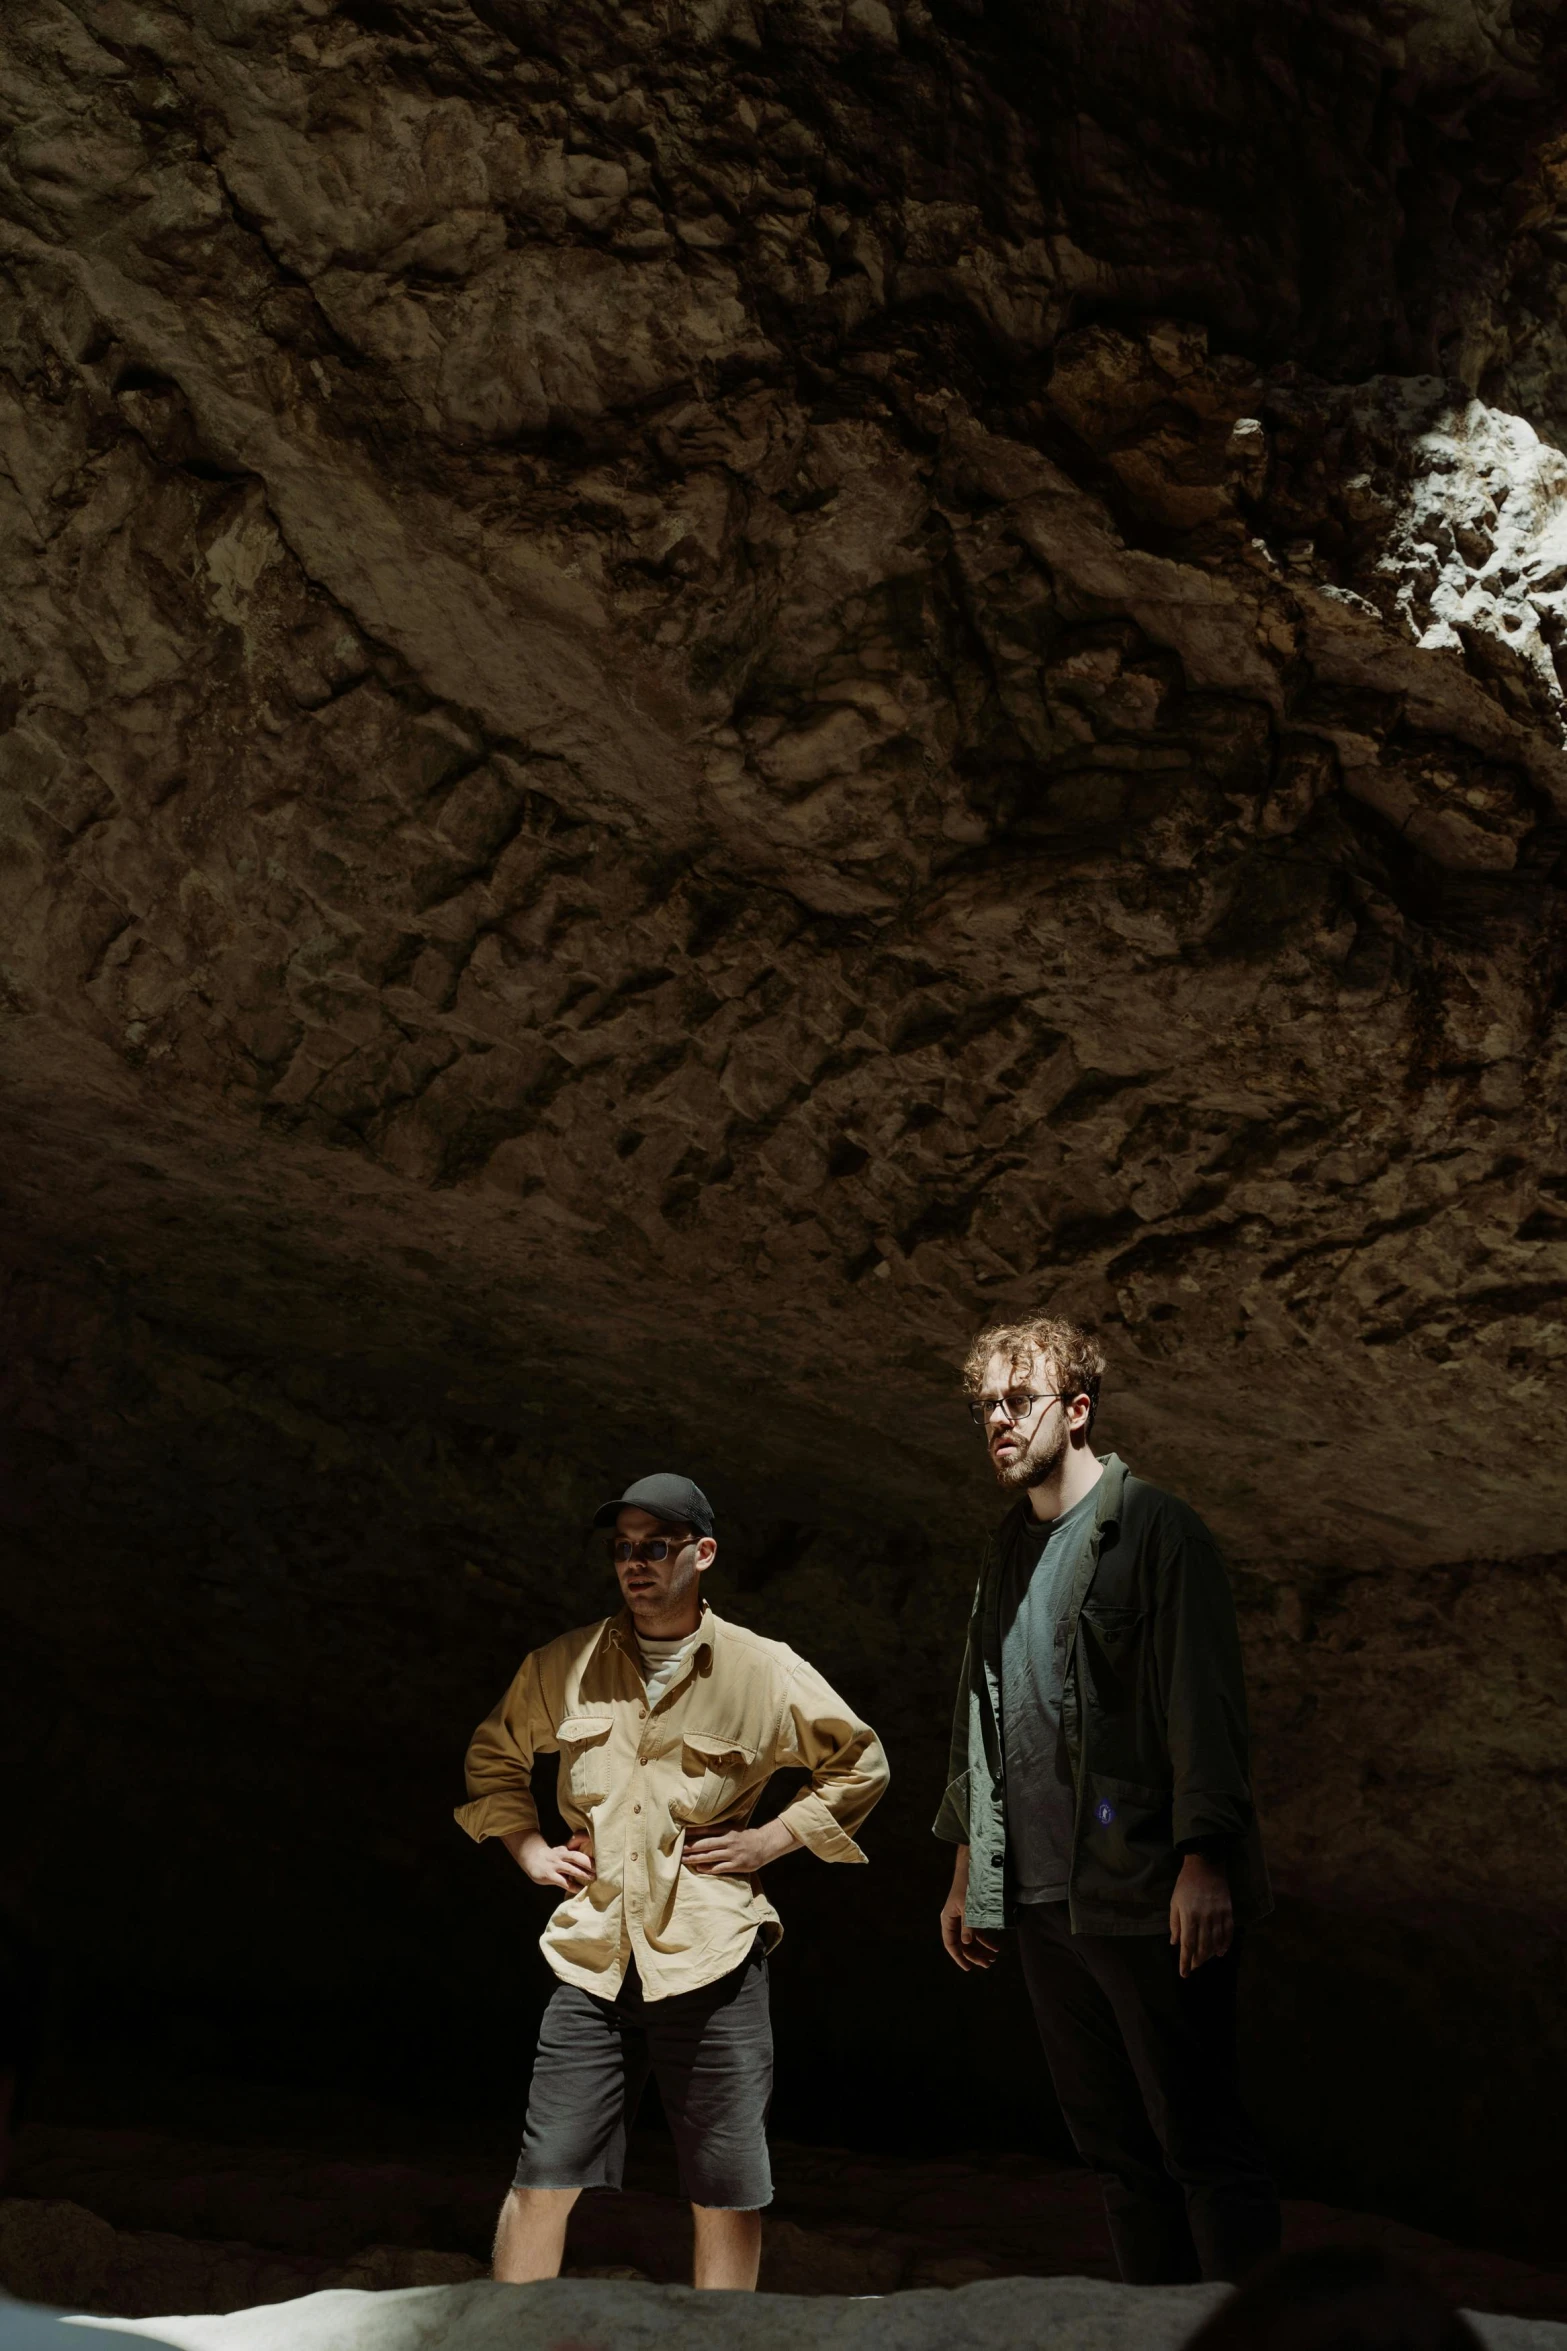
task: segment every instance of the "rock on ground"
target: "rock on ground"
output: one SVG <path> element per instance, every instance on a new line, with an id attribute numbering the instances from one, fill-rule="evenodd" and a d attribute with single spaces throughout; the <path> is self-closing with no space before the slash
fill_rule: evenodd
<path id="1" fill-rule="evenodd" d="M 478 2284 L 371 2296 L 339 2291 L 220 2318 L 183 2317 L 122 2324 L 184 2351 L 488 2351 L 677 2351 L 793 2351 L 806 2342 L 816 2351 L 1036 2351 L 1045 2342 L 1055 2351 L 1175 2351 L 1228 2290 L 1220 2287 L 1132 2288 L 1084 2278 L 996 2280 L 954 2289 L 849 2300 L 802 2299 L 785 2295 L 700 2295 L 687 2288 L 564 2280 L 526 2288 Z M 1567 2351 L 1567 2326 L 1472 2314 L 1490 2351 Z"/>
<path id="2" fill-rule="evenodd" d="M 25 2300 L 129 2317 L 147 2316 L 172 2308 L 237 2309 L 251 2303 L 276 2303 L 328 2285 L 372 2289 L 466 2282 L 483 2275 L 481 2264 L 463 2254 L 383 2245 L 371 2246 L 345 2260 L 329 2261 L 231 2241 L 195 2239 L 162 2231 L 118 2230 L 87 2209 L 67 2201 L 0 2201 L 0 2287 Z"/>
<path id="3" fill-rule="evenodd" d="M 42 2131 L 35 2126 L 24 2134 L 19 2180 L 30 2192 L 0 2202 L 0 2286 L 24 2298 L 134 2318 L 171 2310 L 231 2311 L 335 2286 L 393 2288 L 464 2282 L 484 2276 L 497 2187 L 492 2171 L 446 2163 L 325 2163 L 296 2148 L 228 2148 L 142 2134 Z M 1006 2157 L 916 2161 L 778 2143 L 773 2147 L 776 2201 L 764 2216 L 761 2285 L 769 2294 L 863 2297 L 1021 2276 L 1113 2280 L 1116 2274 L 1097 2186 L 1088 2173 Z M 1381 2218 L 1287 2198 L 1283 2213 L 1286 2248 L 1372 2243 L 1418 2266 L 1453 2303 L 1529 2318 L 1567 2319 L 1567 2271 L 1538 2268 Z M 690 2278 L 691 2219 L 677 2192 L 667 2142 L 634 2135 L 625 2193 L 588 2192 L 570 2217 L 565 2274 L 679 2285 Z"/>

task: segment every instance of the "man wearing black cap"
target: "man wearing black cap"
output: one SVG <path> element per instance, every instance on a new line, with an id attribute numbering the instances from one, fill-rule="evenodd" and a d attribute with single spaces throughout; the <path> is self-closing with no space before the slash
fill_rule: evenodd
<path id="1" fill-rule="evenodd" d="M 701 1578 L 717 1554 L 710 1504 L 690 1479 L 664 1474 L 642 1479 L 597 1511 L 593 1525 L 614 1528 L 611 1550 L 624 1610 L 532 1652 L 467 1752 L 468 1803 L 455 1816 L 475 1840 L 498 1837 L 532 1881 L 563 1892 L 540 1943 L 559 1981 L 543 2018 L 519 2165 L 496 2232 L 495 2277 L 517 2283 L 558 2275 L 569 2213 L 583 2187 L 621 2185 L 628 2129 L 649 2068 L 656 2074 L 695 2222 L 695 2285 L 754 2289 L 760 2256 L 760 2210 L 772 2197 L 765 2128 L 773 2074 L 766 1957 L 783 1931 L 757 1873 L 800 1844 L 827 1861 L 864 1861 L 853 1834 L 885 1790 L 888 1766 L 873 1732 L 794 1651 L 720 1618 L 701 1598 Z M 558 1801 L 570 1835 L 556 1847 L 542 1837 L 530 1787 L 534 1756 L 559 1751 Z M 806 1768 L 812 1780 L 775 1820 L 753 1829 L 749 1818 L 773 1771 Z"/>

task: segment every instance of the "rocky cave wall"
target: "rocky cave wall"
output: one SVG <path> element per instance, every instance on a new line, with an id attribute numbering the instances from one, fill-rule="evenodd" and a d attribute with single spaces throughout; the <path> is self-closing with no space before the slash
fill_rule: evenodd
<path id="1" fill-rule="evenodd" d="M 406 2043 L 472 2084 L 498 2001 L 540 1995 L 523 1900 L 447 1827 L 460 1743 L 524 1647 L 597 1608 L 582 1508 L 652 1458 L 692 1466 L 724 1511 L 723 1604 L 810 1649 L 885 1727 L 898 1772 L 866 1873 L 798 1873 L 780 2007 L 826 2125 L 952 2111 L 976 2068 L 998 2133 L 1046 2108 L 994 2037 L 1016 1989 L 949 1983 L 931 1946 L 942 1859 L 930 1844 L 956 1640 L 989 1499 L 953 1386 L 976 1317 L 1046 1298 L 1103 1326 L 1113 1363 L 1106 1438 L 1209 1515 L 1236 1568 L 1281 1914 L 1253 1954 L 1252 2068 L 1287 2171 L 1344 2199 L 1542 2244 L 1555 2228 L 1567 1846 L 1560 1411 L 1567 1188 L 1562 1132 L 1567 439 L 1561 11 L 1478 0 L 1376 6 L 556 0 L 14 0 L 0 35 L 0 1000 L 7 1885 L 86 1992 L 338 2054 Z M 843 2009 L 832 1974 L 846 1937 L 877 1994 Z"/>

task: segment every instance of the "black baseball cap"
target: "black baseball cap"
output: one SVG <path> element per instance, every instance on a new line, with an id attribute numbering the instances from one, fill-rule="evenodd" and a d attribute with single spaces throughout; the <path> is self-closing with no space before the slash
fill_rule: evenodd
<path id="1" fill-rule="evenodd" d="M 668 1473 L 659 1473 L 633 1482 L 618 1499 L 606 1501 L 597 1511 L 591 1523 L 595 1528 L 613 1525 L 622 1508 L 638 1508 L 666 1522 L 690 1526 L 698 1536 L 712 1536 L 714 1529 L 712 1508 L 702 1490 L 690 1479 Z"/>

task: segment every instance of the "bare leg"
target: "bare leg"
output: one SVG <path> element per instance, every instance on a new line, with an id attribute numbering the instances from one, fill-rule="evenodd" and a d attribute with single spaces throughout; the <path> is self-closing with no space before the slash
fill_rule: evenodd
<path id="1" fill-rule="evenodd" d="M 494 2245 L 492 2275 L 498 2282 L 531 2283 L 558 2276 L 563 2255 L 569 2215 L 581 2191 L 577 2189 L 530 2189 L 513 2187 L 501 2208 Z"/>
<path id="2" fill-rule="evenodd" d="M 755 2290 L 759 2272 L 762 2238 L 761 2212 L 692 2206 L 695 2227 L 694 2284 L 699 2289 Z"/>

